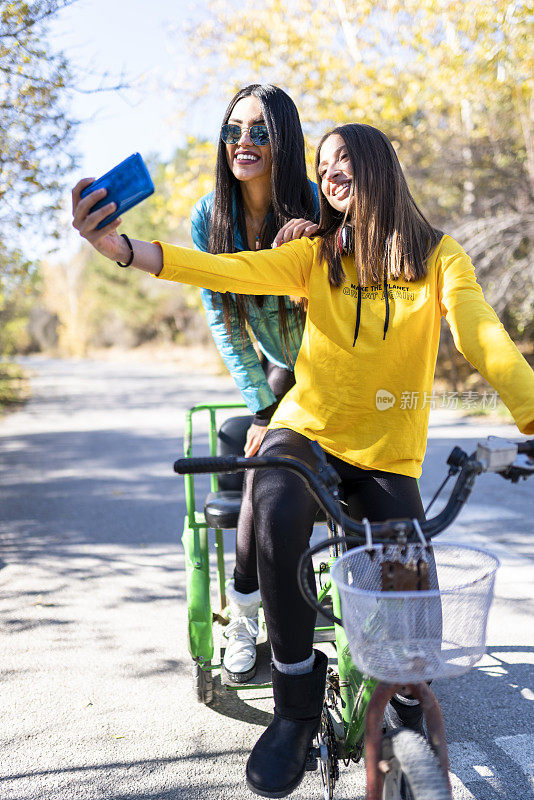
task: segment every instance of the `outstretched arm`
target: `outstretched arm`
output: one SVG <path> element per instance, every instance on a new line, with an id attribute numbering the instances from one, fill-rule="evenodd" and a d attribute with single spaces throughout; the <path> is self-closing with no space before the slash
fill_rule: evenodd
<path id="1" fill-rule="evenodd" d="M 215 255 L 163 243 L 150 243 L 132 239 L 134 254 L 131 266 L 165 279 L 194 285 L 221 292 L 234 292 L 242 294 L 271 294 L 276 295 L 307 296 L 308 281 L 313 261 L 312 247 L 308 240 L 300 239 L 276 249 Z M 94 212 L 90 210 L 95 202 L 106 194 L 95 192 L 80 200 L 80 191 L 90 183 L 92 179 L 84 179 L 78 183 L 73 192 L 73 225 L 96 250 L 109 259 L 126 263 L 130 258 L 130 250 L 126 242 L 116 231 L 121 222 L 120 218 L 99 230 L 95 228 L 101 220 L 113 210 L 114 206 L 109 204 Z"/>

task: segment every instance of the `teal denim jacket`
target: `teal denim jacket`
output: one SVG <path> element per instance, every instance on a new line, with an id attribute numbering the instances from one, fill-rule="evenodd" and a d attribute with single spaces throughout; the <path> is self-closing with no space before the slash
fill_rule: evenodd
<path id="1" fill-rule="evenodd" d="M 224 322 L 221 294 L 201 288 L 201 298 L 215 343 L 247 406 L 253 414 L 276 404 L 276 398 L 268 383 L 259 358 L 249 336 L 243 344 L 236 315 L 229 334 Z M 290 314 L 288 319 L 289 333 L 287 360 L 279 333 L 278 314 L 278 296 L 265 296 L 262 307 L 251 304 L 249 308 L 249 324 L 261 351 L 270 362 L 292 371 L 301 343 L 301 335 L 296 314 Z M 196 248 L 203 251 L 208 251 L 209 235 L 214 191 L 197 200 L 191 215 L 191 235 Z M 245 250 L 238 227 L 234 201 L 234 235 L 235 251 Z M 319 206 L 317 185 L 310 181 L 318 218 Z M 288 297 L 286 301 L 289 310 L 295 309 Z"/>

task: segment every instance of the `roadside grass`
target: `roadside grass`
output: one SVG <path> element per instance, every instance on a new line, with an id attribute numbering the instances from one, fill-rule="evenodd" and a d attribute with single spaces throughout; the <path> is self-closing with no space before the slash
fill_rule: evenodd
<path id="1" fill-rule="evenodd" d="M 506 424 L 514 424 L 514 419 L 505 405 L 499 399 L 494 407 L 472 409 L 464 411 L 464 417 L 479 418 L 489 421 L 493 420 L 497 423 Z"/>
<path id="2" fill-rule="evenodd" d="M 29 393 L 29 385 L 24 370 L 18 365 L 12 362 L 6 361 L 0 361 L 0 415 L 7 411 L 23 404 L 28 399 Z"/>

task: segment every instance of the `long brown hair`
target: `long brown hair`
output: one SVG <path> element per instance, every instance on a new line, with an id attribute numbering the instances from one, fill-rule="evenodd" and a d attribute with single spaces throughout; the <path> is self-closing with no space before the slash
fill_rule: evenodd
<path id="1" fill-rule="evenodd" d="M 227 122 L 237 101 L 252 95 L 258 99 L 269 134 L 272 160 L 270 210 L 261 234 L 260 249 L 270 248 L 276 234 L 281 227 L 292 218 L 316 219 L 317 214 L 312 193 L 306 172 L 304 139 L 297 109 L 292 99 L 280 88 L 269 84 L 252 84 L 237 92 L 228 105 L 223 118 L 223 124 Z M 244 208 L 239 181 L 234 176 L 227 162 L 225 144 L 220 138 L 217 156 L 215 190 L 210 228 L 209 249 L 210 253 L 227 253 L 235 251 L 233 206 L 235 202 L 237 217 L 237 225 L 243 244 L 247 250 L 247 238 Z M 229 332 L 234 312 L 237 317 L 242 340 L 246 340 L 250 305 L 254 304 L 261 308 L 265 300 L 264 296 L 230 295 L 224 292 L 221 296 L 225 326 Z M 286 297 L 278 297 L 279 330 L 283 353 L 289 366 L 291 347 L 292 341 L 290 316 L 296 316 L 296 331 L 300 337 L 305 319 L 305 304 L 300 300 L 289 305 Z"/>
<path id="2" fill-rule="evenodd" d="M 319 228 L 315 235 L 322 238 L 320 245 L 320 256 L 328 263 L 330 284 L 341 287 L 346 277 L 341 263 L 340 240 L 343 230 L 349 246 L 344 249 L 353 255 L 360 286 L 377 284 L 386 279 L 419 280 L 427 274 L 427 259 L 443 235 L 428 222 L 413 199 L 395 151 L 388 137 L 376 128 L 365 124 L 347 124 L 337 127 L 323 136 L 317 149 L 315 162 L 318 186 L 322 187 L 319 169 L 321 147 L 327 138 L 336 133 L 343 139 L 351 163 L 354 177 L 346 213 L 342 213 L 331 207 L 322 191 L 319 192 L 321 214 Z"/>

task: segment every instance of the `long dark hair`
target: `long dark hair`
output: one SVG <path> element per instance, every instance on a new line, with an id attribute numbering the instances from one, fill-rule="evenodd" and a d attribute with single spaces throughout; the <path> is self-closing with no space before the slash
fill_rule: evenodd
<path id="1" fill-rule="evenodd" d="M 304 139 L 297 108 L 289 96 L 281 89 L 272 85 L 252 84 L 238 91 L 227 107 L 222 124 L 227 123 L 236 104 L 241 99 L 252 95 L 258 99 L 269 134 L 272 159 L 271 182 L 271 202 L 268 216 L 261 234 L 260 249 L 270 248 L 277 232 L 291 218 L 315 219 L 316 212 L 306 172 Z M 246 223 L 240 183 L 233 174 L 227 162 L 225 143 L 220 138 L 217 153 L 215 188 L 208 249 L 212 253 L 230 253 L 235 251 L 233 203 L 235 198 L 238 228 L 243 242 L 247 242 Z M 231 295 L 222 293 L 223 312 L 226 325 L 229 329 L 233 310 L 237 315 L 242 338 L 246 337 L 246 325 L 250 302 L 262 307 L 265 298 L 245 295 Z M 289 315 L 286 298 L 278 297 L 279 327 L 282 344 L 287 359 L 290 339 L 288 321 Z M 304 306 L 299 303 L 294 306 L 294 312 L 302 330 L 305 314 Z"/>
<path id="2" fill-rule="evenodd" d="M 318 185 L 322 183 L 318 171 L 322 144 L 330 135 L 337 134 L 343 139 L 352 167 L 354 178 L 346 213 L 342 213 L 331 207 L 323 193 L 319 192 L 321 214 L 319 228 L 315 235 L 322 237 L 319 254 L 328 263 L 330 284 L 340 287 L 345 281 L 340 252 L 340 237 L 343 233 L 348 245 L 345 250 L 353 254 L 360 285 L 365 286 L 379 283 L 385 278 L 415 281 L 427 275 L 427 259 L 443 234 L 431 226 L 414 201 L 393 146 L 386 135 L 374 127 L 363 124 L 347 124 L 337 127 L 323 136 L 317 149 L 315 165 Z"/>

